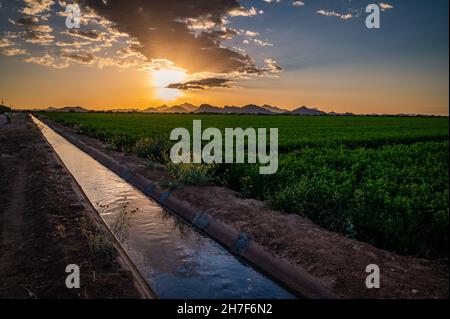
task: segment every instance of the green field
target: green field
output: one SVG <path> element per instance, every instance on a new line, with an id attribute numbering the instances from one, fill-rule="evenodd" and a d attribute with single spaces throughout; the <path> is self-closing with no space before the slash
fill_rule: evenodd
<path id="1" fill-rule="evenodd" d="M 102 139 L 118 150 L 136 153 L 141 156 L 164 162 L 166 153 L 170 148 L 169 134 L 174 127 L 192 128 L 192 119 L 202 120 L 202 128 L 215 127 L 222 129 L 229 127 L 279 128 L 280 167 L 276 175 L 260 175 L 258 171 L 259 165 L 218 165 L 207 167 L 172 170 L 177 177 L 186 183 L 200 183 L 207 178 L 212 178 L 218 183 L 232 188 L 249 197 L 265 200 L 275 208 L 290 213 L 296 213 L 307 217 L 323 227 L 392 251 L 431 258 L 448 258 L 449 195 L 448 174 L 448 118 L 344 117 L 255 116 L 233 115 L 185 115 L 92 113 L 88 114 L 66 113 L 47 113 L 46 116 L 63 124 L 74 127 L 81 133 Z"/>

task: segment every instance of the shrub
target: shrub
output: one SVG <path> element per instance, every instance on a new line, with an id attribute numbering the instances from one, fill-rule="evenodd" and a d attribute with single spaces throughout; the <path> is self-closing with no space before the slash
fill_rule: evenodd
<path id="1" fill-rule="evenodd" d="M 125 135 L 117 135 L 110 137 L 108 140 L 109 144 L 113 147 L 114 150 L 121 151 L 127 154 L 131 154 L 133 150 L 134 143 L 134 139 L 129 136 Z"/>
<path id="2" fill-rule="evenodd" d="M 97 222 L 91 217 L 81 217 L 78 221 L 81 232 L 83 236 L 87 239 L 90 251 L 93 256 L 104 258 L 106 262 L 111 262 L 114 254 L 114 248 L 113 244 L 110 239 L 110 235 L 103 229 L 96 225 Z"/>
<path id="3" fill-rule="evenodd" d="M 144 137 L 146 138 L 141 138 L 137 140 L 133 148 L 133 152 L 139 156 L 143 158 L 149 159 L 153 161 L 164 163 L 167 157 L 169 146 L 168 148 L 168 143 L 164 140 L 160 138 L 156 138 Z"/>
<path id="4" fill-rule="evenodd" d="M 181 183 L 185 185 L 193 185 L 200 186 L 205 185 L 209 183 L 213 180 L 213 171 L 214 165 L 210 164 L 197 164 L 189 163 L 175 164 L 169 161 L 168 160 L 167 165 L 168 172 Z"/>

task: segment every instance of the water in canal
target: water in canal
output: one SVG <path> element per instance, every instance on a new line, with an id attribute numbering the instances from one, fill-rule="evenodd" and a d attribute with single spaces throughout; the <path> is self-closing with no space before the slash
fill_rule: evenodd
<path id="1" fill-rule="evenodd" d="M 295 298 L 292 294 L 268 278 L 242 262 L 213 240 L 200 233 L 184 222 L 164 210 L 156 203 L 88 155 L 73 145 L 37 119 L 33 117 L 33 121 L 38 124 L 42 133 L 81 187 L 110 229 L 114 233 L 153 291 L 160 298 L 192 299 L 207 298 Z"/>

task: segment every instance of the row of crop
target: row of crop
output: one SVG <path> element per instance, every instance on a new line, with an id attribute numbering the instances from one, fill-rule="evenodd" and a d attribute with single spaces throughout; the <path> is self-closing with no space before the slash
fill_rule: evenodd
<path id="1" fill-rule="evenodd" d="M 399 253 L 417 255 L 433 258 L 448 258 L 449 193 L 448 174 L 448 141 L 444 142 L 422 142 L 409 145 L 401 145 L 385 146 L 376 150 L 363 148 L 349 149 L 344 147 L 328 148 L 307 148 L 281 157 L 279 173 L 272 176 L 259 175 L 256 165 L 244 165 L 224 167 L 217 174 L 224 183 L 251 197 L 256 197 L 271 202 L 274 207 L 289 213 L 295 213 L 309 218 L 316 223 L 327 228 Z"/>
<path id="2" fill-rule="evenodd" d="M 201 185 L 213 181 L 234 189 L 249 197 L 261 199 L 269 202 L 276 208 L 286 212 L 299 214 L 328 229 L 401 253 L 433 258 L 448 258 L 448 228 L 449 222 L 448 195 L 448 137 L 441 134 L 426 136 L 403 133 L 397 136 L 386 134 L 379 137 L 342 135 L 339 143 L 319 142 L 315 138 L 303 139 L 291 144 L 284 143 L 286 153 L 280 156 L 279 171 L 274 175 L 259 175 L 259 165 L 174 165 L 167 159 L 171 143 L 161 133 L 145 138 L 139 129 L 128 132 L 116 125 L 80 124 L 60 117 L 59 121 L 66 125 L 72 125 L 80 132 L 106 141 L 114 149 L 166 164 L 170 173 L 181 183 Z"/>
<path id="3" fill-rule="evenodd" d="M 306 146 L 326 146 L 331 147 L 337 144 L 344 145 L 351 148 L 364 147 L 376 148 L 388 144 L 410 144 L 420 141 L 443 141 L 448 139 L 448 124 L 445 119 L 435 118 L 327 118 L 260 117 L 256 116 L 235 117 L 177 115 L 125 114 L 76 114 L 50 113 L 46 115 L 68 126 L 75 126 L 80 132 L 108 141 L 125 151 L 131 151 L 135 143 L 142 138 L 158 139 L 169 147 L 169 138 L 171 129 L 178 127 L 192 129 L 192 119 L 202 119 L 202 128 L 211 127 L 217 127 L 223 132 L 225 127 L 240 127 L 244 128 L 253 127 L 279 127 L 279 153 L 289 153 Z"/>

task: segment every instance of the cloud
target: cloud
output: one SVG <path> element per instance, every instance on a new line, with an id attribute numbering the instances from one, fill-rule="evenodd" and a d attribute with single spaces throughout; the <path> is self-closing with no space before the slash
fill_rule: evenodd
<path id="1" fill-rule="evenodd" d="M 13 45 L 13 42 L 10 40 L 6 38 L 0 38 L 0 48 L 4 47 L 8 47 Z"/>
<path id="2" fill-rule="evenodd" d="M 244 32 L 245 36 L 252 37 L 260 36 L 259 35 L 259 33 L 254 31 L 252 31 L 248 30 Z"/>
<path id="3" fill-rule="evenodd" d="M 25 42 L 34 44 L 47 45 L 48 45 L 53 42 L 54 38 L 54 36 L 47 33 L 41 32 L 32 32 L 26 31 L 28 32 L 21 33 L 21 37 L 23 38 Z"/>
<path id="4" fill-rule="evenodd" d="M 15 20 L 9 18 L 9 22 L 18 27 L 21 31 L 17 32 L 16 35 L 26 42 L 34 44 L 47 45 L 54 41 L 54 36 L 51 34 L 53 29 L 50 25 L 42 24 L 40 17 L 26 14 L 22 16 Z M 40 10 L 35 12 L 41 12 Z"/>
<path id="5" fill-rule="evenodd" d="M 0 55 L 9 56 L 26 55 L 27 53 L 25 50 L 17 48 L 9 47 L 0 47 Z"/>
<path id="6" fill-rule="evenodd" d="M 234 44 L 248 38 L 249 43 L 263 47 L 274 45 L 268 41 L 258 39 L 260 32 L 229 27 L 233 19 L 249 19 L 264 13 L 254 6 L 243 6 L 244 1 L 236 0 L 130 0 L 78 0 L 81 10 L 81 29 L 67 29 L 64 22 L 66 15 L 65 8 L 70 1 L 42 0 L 20 0 L 21 8 L 10 6 L 14 11 L 9 21 L 15 29 L 2 31 L 4 38 L 0 40 L 0 48 L 8 48 L 0 53 L 6 55 L 28 54 L 23 61 L 53 68 L 65 68 L 74 63 L 103 67 L 131 68 L 148 72 L 166 68 L 178 68 L 184 70 L 192 81 L 179 84 L 182 89 L 196 89 L 212 87 L 228 87 L 230 82 L 252 76 L 264 76 L 279 71 L 275 66 L 266 63 L 258 65 L 247 52 L 239 48 L 225 46 L 224 42 L 239 37 Z M 29 53 L 10 45 L 12 38 L 26 48 Z"/>
<path id="7" fill-rule="evenodd" d="M 232 87 L 232 83 L 236 80 L 249 78 L 242 73 L 232 74 L 224 74 L 220 77 L 208 77 L 207 73 L 203 74 L 198 75 L 200 78 L 181 83 L 174 83 L 167 86 L 167 88 L 173 89 L 186 90 L 205 90 L 209 88 L 228 88 Z M 271 58 L 267 58 L 264 60 L 265 66 L 261 68 L 257 68 L 254 66 L 252 66 L 253 70 L 248 72 L 258 76 L 272 76 L 282 71 L 282 67 L 280 67 L 275 59 Z M 203 75 L 203 78 L 200 77 Z"/>
<path id="8" fill-rule="evenodd" d="M 280 67 L 275 59 L 271 58 L 268 58 L 263 61 L 267 64 L 266 65 L 265 71 L 272 73 L 278 73 L 282 71 L 283 70 L 282 67 Z"/>
<path id="9" fill-rule="evenodd" d="M 83 64 L 90 64 L 94 63 L 95 58 L 93 54 L 84 54 L 70 53 L 66 53 L 62 55 L 63 57 L 76 62 Z"/>
<path id="10" fill-rule="evenodd" d="M 93 30 L 87 30 L 87 31 L 76 29 L 71 29 L 61 33 L 63 34 L 82 39 L 92 41 L 98 41 L 102 40 L 102 37 L 100 32 Z"/>
<path id="11" fill-rule="evenodd" d="M 74 47 L 79 48 L 82 46 L 90 45 L 92 43 L 89 41 L 82 41 L 70 40 L 68 41 L 58 41 L 54 44 L 59 47 Z"/>
<path id="12" fill-rule="evenodd" d="M 320 10 L 315 13 L 325 16 L 332 17 L 337 17 L 343 20 L 348 20 L 354 17 L 353 16 L 351 13 L 343 14 L 333 11 Z"/>
<path id="13" fill-rule="evenodd" d="M 263 10 L 259 10 L 254 7 L 247 9 L 243 7 L 238 7 L 240 8 L 236 8 L 229 11 L 228 14 L 233 17 L 238 16 L 255 16 L 259 14 L 263 14 L 264 12 Z"/>
<path id="14" fill-rule="evenodd" d="M 59 61 L 53 57 L 48 54 L 44 54 L 43 56 L 37 57 L 30 57 L 24 58 L 24 61 L 44 66 L 55 68 L 66 68 L 70 65 L 65 61 Z"/>
<path id="15" fill-rule="evenodd" d="M 6 56 L 10 56 L 25 55 L 27 54 L 26 50 L 20 48 L 16 48 L 13 46 L 17 45 L 9 39 L 7 38 L 0 38 L 0 55 Z"/>
<path id="16" fill-rule="evenodd" d="M 208 78 L 200 80 L 195 80 L 182 83 L 174 83 L 167 86 L 167 88 L 183 90 L 204 90 L 207 88 L 214 88 L 212 87 L 218 88 L 216 87 L 226 88 L 231 87 L 227 84 L 231 81 L 230 79 L 216 78 Z"/>
<path id="17" fill-rule="evenodd" d="M 379 3 L 379 5 L 382 11 L 389 10 L 389 9 L 393 9 L 394 7 L 393 5 L 386 3 L 383 2 Z"/>
<path id="18" fill-rule="evenodd" d="M 52 6 L 55 2 L 52 0 L 24 0 L 26 7 L 23 8 L 20 12 L 27 15 L 38 15 L 50 10 Z"/>
<path id="19" fill-rule="evenodd" d="M 300 1 L 295 1 L 291 4 L 296 7 L 300 7 L 304 6 L 304 2 Z"/>
<path id="20" fill-rule="evenodd" d="M 261 39 L 249 38 L 245 38 L 242 43 L 244 44 L 248 44 L 253 43 L 258 46 L 263 46 L 261 47 L 270 46 L 274 46 L 273 44 L 267 41 L 259 40 Z"/>
<path id="21" fill-rule="evenodd" d="M 156 59 L 167 59 L 174 62 L 177 66 L 187 70 L 191 73 L 200 72 L 226 73 L 233 72 L 245 72 L 253 62 L 251 57 L 221 45 L 222 40 L 231 38 L 236 34 L 235 30 L 224 27 L 227 22 L 226 17 L 243 16 L 253 16 L 261 13 L 255 7 L 247 8 L 242 7 L 238 0 L 166 0 L 162 1 L 131 0 L 127 1 L 111 0 L 106 1 L 82 0 L 78 2 L 84 8 L 88 8 L 98 15 L 114 24 L 114 29 L 136 39 L 140 45 L 137 50 L 149 60 Z"/>

